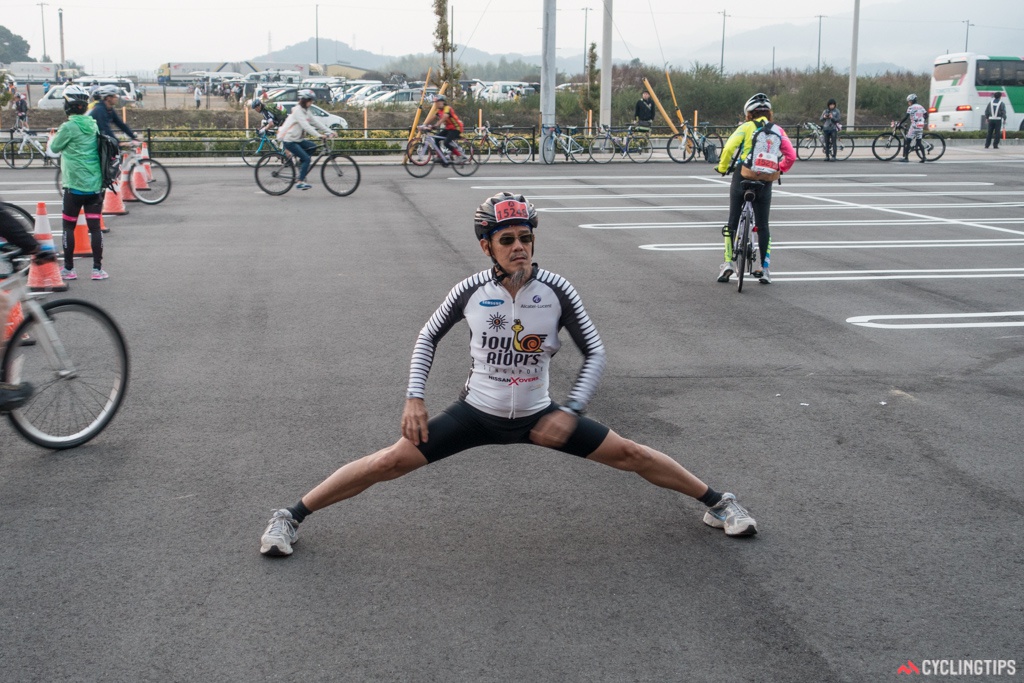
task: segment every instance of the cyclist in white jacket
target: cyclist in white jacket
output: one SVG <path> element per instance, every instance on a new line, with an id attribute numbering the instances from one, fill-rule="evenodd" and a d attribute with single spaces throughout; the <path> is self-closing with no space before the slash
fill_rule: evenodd
<path id="1" fill-rule="evenodd" d="M 298 182 L 295 186 L 301 190 L 307 190 L 312 186 L 305 182 L 311 162 L 311 153 L 316 150 L 316 144 L 304 138 L 305 132 L 315 138 L 322 137 L 318 129 L 323 132 L 323 136 L 330 138 L 336 137 L 335 133 L 309 113 L 309 109 L 316 96 L 311 90 L 303 89 L 298 92 L 298 104 L 294 106 L 285 121 L 278 130 L 277 139 L 283 142 L 285 149 L 301 161 Z"/>

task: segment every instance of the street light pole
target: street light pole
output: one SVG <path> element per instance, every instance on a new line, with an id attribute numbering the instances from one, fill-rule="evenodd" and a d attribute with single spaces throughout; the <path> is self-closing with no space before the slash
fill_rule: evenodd
<path id="1" fill-rule="evenodd" d="M 727 15 L 726 10 L 724 10 L 718 13 L 723 15 L 722 40 L 721 46 L 720 69 L 720 74 L 724 74 L 724 47 L 725 33 L 726 17 L 731 15 Z"/>
<path id="2" fill-rule="evenodd" d="M 819 20 L 818 43 L 817 66 L 817 71 L 820 71 L 821 53 L 821 38 L 822 18 L 824 18 L 828 15 L 816 15 Z"/>
<path id="3" fill-rule="evenodd" d="M 60 46 L 60 60 L 62 65 L 66 64 L 65 63 L 64 35 L 63 26 L 63 9 L 58 9 L 59 24 Z"/>
<path id="4" fill-rule="evenodd" d="M 965 45 L 964 51 L 967 52 L 968 50 L 969 33 L 969 29 L 973 24 L 970 23 L 970 20 L 965 20 L 960 23 L 965 23 L 966 26 Z"/>
<path id="5" fill-rule="evenodd" d="M 584 38 L 583 65 L 583 69 L 582 73 L 586 81 L 588 89 L 589 87 L 589 71 L 588 66 L 589 62 L 588 57 L 588 48 L 587 37 L 589 12 L 592 9 L 588 7 L 581 8 L 585 13 Z"/>
<path id="6" fill-rule="evenodd" d="M 319 39 L 318 16 L 318 12 L 319 6 L 317 3 L 315 6 L 315 56 L 315 63 L 320 64 L 319 55 Z"/>
<path id="7" fill-rule="evenodd" d="M 49 3 L 41 2 L 37 3 L 41 9 L 42 34 L 43 50 L 43 56 L 48 57 L 46 46 L 45 31 L 45 17 L 44 8 Z"/>

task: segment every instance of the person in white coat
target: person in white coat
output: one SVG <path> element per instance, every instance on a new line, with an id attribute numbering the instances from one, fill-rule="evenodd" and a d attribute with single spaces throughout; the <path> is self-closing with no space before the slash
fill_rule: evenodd
<path id="1" fill-rule="evenodd" d="M 316 150 L 316 144 L 311 141 L 303 139 L 303 135 L 307 133 L 315 138 L 326 137 L 331 138 L 336 137 L 335 133 L 309 113 L 309 109 L 316 96 L 311 90 L 303 89 L 298 92 L 298 104 L 294 106 L 285 121 L 278 129 L 277 139 L 283 142 L 285 149 L 300 161 L 299 177 L 296 187 L 301 190 L 309 189 L 311 185 L 305 182 L 311 161 L 310 154 Z"/>

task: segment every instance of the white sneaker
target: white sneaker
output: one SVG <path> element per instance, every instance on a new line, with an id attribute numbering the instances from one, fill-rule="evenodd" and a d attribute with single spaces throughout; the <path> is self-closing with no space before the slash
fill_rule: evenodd
<path id="1" fill-rule="evenodd" d="M 722 264 L 717 281 L 721 283 L 727 283 L 734 272 L 736 272 L 736 263 L 727 261 Z"/>
<path id="2" fill-rule="evenodd" d="M 274 511 L 267 528 L 262 536 L 260 552 L 265 555 L 272 556 L 287 556 L 293 553 L 292 545 L 298 541 L 298 523 L 294 521 L 290 512 L 285 508 Z"/>
<path id="3" fill-rule="evenodd" d="M 771 284 L 770 272 L 769 268 L 765 267 L 758 276 L 760 284 Z"/>
<path id="4" fill-rule="evenodd" d="M 723 528 L 727 536 L 749 536 L 757 534 L 757 524 L 744 507 L 737 502 L 734 493 L 724 493 L 719 503 L 706 511 L 703 519 L 704 523 L 715 528 Z"/>

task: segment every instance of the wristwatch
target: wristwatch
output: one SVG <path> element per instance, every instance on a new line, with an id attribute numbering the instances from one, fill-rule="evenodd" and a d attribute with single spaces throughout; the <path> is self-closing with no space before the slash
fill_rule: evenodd
<path id="1" fill-rule="evenodd" d="M 585 407 L 581 402 L 574 400 L 568 400 L 560 409 L 573 414 L 578 417 L 583 415 L 586 412 Z"/>

